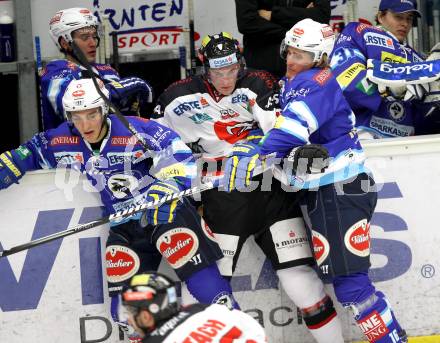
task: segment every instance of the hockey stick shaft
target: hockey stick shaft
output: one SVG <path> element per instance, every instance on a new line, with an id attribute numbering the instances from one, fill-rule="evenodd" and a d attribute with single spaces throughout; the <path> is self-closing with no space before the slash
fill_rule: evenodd
<path id="1" fill-rule="evenodd" d="M 145 210 L 157 207 L 167 202 L 177 199 L 198 194 L 204 191 L 218 187 L 221 181 L 217 180 L 216 181 L 204 183 L 199 186 L 195 186 L 184 191 L 168 195 L 153 202 L 147 202 L 125 210 L 121 211 L 85 224 L 79 224 L 70 228 L 29 242 L 1 251 L 0 252 L 0 258 L 8 256 L 46 243 L 84 231 L 103 225 L 111 221 L 116 220 L 125 219 L 137 213 L 145 211 Z"/>

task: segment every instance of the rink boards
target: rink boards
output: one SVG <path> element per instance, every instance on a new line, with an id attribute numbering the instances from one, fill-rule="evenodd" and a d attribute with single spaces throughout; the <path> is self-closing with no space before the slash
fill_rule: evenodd
<path id="1" fill-rule="evenodd" d="M 378 287 L 387 294 L 401 322 L 411 336 L 432 336 L 415 342 L 440 342 L 440 322 L 440 212 L 438 197 L 440 193 L 440 137 L 433 136 L 397 140 L 377 141 L 367 144 L 368 166 L 373 170 L 377 182 L 382 184 L 375 215 L 372 222 L 372 277 Z M 63 341 L 67 343 L 120 342 L 116 327 L 112 325 L 108 311 L 109 306 L 103 274 L 102 255 L 108 227 L 103 226 L 7 257 L 0 260 L 0 341 L 10 343 Z M 96 194 L 84 191 L 87 182 L 83 177 L 62 181 L 54 172 L 40 171 L 26 175 L 20 183 L 0 192 L 0 244 L 6 249 L 79 223 L 84 223 L 100 217 L 100 201 Z M 272 269 L 252 240 L 245 245 L 233 282 L 234 289 L 241 306 L 264 325 L 272 342 L 312 343 L 295 307 L 283 292 L 278 290 L 278 281 Z M 348 314 L 338 307 L 347 341 L 362 340 L 359 331 Z"/>

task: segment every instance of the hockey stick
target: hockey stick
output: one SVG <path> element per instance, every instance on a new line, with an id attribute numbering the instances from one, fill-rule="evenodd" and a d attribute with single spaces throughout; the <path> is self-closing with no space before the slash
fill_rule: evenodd
<path id="1" fill-rule="evenodd" d="M 0 252 L 0 258 L 50 242 L 54 240 L 72 235 L 84 231 L 100 226 L 114 220 L 118 220 L 127 218 L 135 214 L 161 205 L 166 202 L 177 199 L 198 194 L 204 191 L 218 187 L 220 183 L 220 179 L 215 181 L 203 183 L 199 186 L 195 186 L 184 191 L 168 195 L 156 200 L 137 205 L 136 207 L 129 208 L 122 211 L 119 211 L 106 217 L 101 218 L 85 224 L 79 224 L 70 228 L 20 245 L 1 251 Z"/>
<path id="2" fill-rule="evenodd" d="M 190 48 L 189 54 L 190 56 L 191 66 L 189 66 L 191 75 L 196 75 L 196 59 L 195 42 L 194 38 L 195 34 L 194 27 L 194 5 L 193 0 L 188 0 L 188 6 L 189 28 L 189 50 Z"/>
<path id="3" fill-rule="evenodd" d="M 117 117 L 121 122 L 136 138 L 142 146 L 146 151 L 150 150 L 154 150 L 148 145 L 144 138 L 140 134 L 120 111 L 105 95 L 100 88 L 98 84 L 96 75 L 93 70 L 90 64 L 84 54 L 73 40 L 71 44 L 74 53 L 81 65 L 85 67 L 88 73 L 91 78 L 98 93 L 102 98 L 106 104 L 114 112 Z"/>

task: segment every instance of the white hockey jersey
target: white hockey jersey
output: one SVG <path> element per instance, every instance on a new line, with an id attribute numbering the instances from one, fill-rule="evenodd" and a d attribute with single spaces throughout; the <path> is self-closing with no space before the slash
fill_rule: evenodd
<path id="1" fill-rule="evenodd" d="M 237 81 L 236 87 L 233 93 L 227 96 L 220 95 L 210 83 L 202 76 L 194 76 L 173 84 L 158 98 L 158 105 L 155 110 L 156 114 L 161 117 L 160 122 L 176 131 L 186 143 L 196 143 L 204 159 L 220 159 L 229 153 L 233 144 L 247 137 L 251 129 L 259 127 L 265 132 L 272 128 L 278 112 L 277 80 L 268 72 L 247 70 Z"/>
<path id="2" fill-rule="evenodd" d="M 267 342 L 267 338 L 263 328 L 250 315 L 238 310 L 230 310 L 226 306 L 217 304 L 208 305 L 194 304 L 184 309 L 175 316 L 160 325 L 146 337 L 143 339 L 143 343 L 198 343 L 202 342 L 219 343 L 263 343 Z"/>

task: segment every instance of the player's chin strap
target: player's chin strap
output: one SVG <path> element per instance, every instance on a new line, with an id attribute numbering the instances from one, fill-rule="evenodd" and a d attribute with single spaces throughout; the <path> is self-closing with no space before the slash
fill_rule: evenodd
<path id="1" fill-rule="evenodd" d="M 90 64 L 84 54 L 73 40 L 71 44 L 74 54 L 82 65 L 86 68 L 86 69 L 91 78 L 98 93 L 102 98 L 106 104 L 112 111 L 126 128 L 133 134 L 142 146 L 145 151 L 154 150 L 153 148 L 148 145 L 146 141 L 127 119 L 113 103 L 109 99 L 102 91 L 97 81 L 97 78 Z"/>

